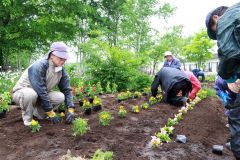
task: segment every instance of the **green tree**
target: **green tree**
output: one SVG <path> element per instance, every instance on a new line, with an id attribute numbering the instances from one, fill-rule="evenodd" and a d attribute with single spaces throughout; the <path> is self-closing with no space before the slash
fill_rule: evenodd
<path id="1" fill-rule="evenodd" d="M 192 40 L 189 44 L 184 47 L 184 54 L 183 54 L 189 61 L 196 62 L 198 63 L 198 67 L 203 67 L 203 63 L 207 61 L 205 60 L 211 59 L 213 55 L 212 50 L 212 49 L 214 45 L 213 41 L 212 41 L 209 39 L 205 30 L 201 30 L 200 32 L 196 33 Z"/>

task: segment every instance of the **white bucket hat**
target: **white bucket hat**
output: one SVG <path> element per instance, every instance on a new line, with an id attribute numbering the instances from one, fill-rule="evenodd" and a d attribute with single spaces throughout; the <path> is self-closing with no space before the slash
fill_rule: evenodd
<path id="1" fill-rule="evenodd" d="M 164 54 L 164 57 L 168 56 L 172 56 L 172 53 L 170 51 L 166 51 Z"/>

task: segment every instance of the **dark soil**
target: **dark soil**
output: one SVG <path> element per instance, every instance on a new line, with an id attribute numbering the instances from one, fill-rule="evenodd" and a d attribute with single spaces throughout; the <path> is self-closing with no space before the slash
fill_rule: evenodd
<path id="1" fill-rule="evenodd" d="M 177 113 L 179 108 L 161 103 L 153 106 L 148 110 L 141 110 L 139 114 L 131 113 L 131 105 L 141 104 L 142 102 L 146 101 L 146 97 L 124 101 L 120 103 L 116 103 L 116 96 L 112 95 L 102 95 L 103 106 L 102 110 L 111 112 L 114 118 L 109 125 L 105 127 L 100 125 L 98 121 L 98 112 L 94 112 L 88 116 L 84 115 L 79 107 L 76 108 L 77 117 L 87 118 L 90 128 L 87 134 L 81 137 L 75 137 L 72 135 L 71 126 L 63 123 L 55 125 L 45 120 L 39 120 L 42 127 L 39 133 L 31 133 L 30 129 L 24 126 L 22 121 L 20 109 L 15 107 L 11 111 L 7 113 L 6 118 L 0 119 L 0 160 L 31 160 L 35 159 L 48 160 L 55 160 L 66 154 L 68 149 L 76 156 L 85 156 L 89 159 L 97 149 L 100 149 L 112 151 L 114 155 L 114 159 L 120 160 L 135 160 L 152 159 L 171 160 L 175 159 L 190 160 L 206 159 L 217 160 L 230 160 L 234 159 L 231 152 L 224 148 L 224 154 L 221 156 L 211 153 L 212 145 L 217 144 L 225 144 L 229 136 L 228 128 L 226 127 L 227 121 L 225 116 L 224 118 L 223 108 L 218 100 L 213 98 L 208 98 L 199 103 L 195 108 L 186 115 L 174 131 L 173 142 L 164 145 L 157 149 L 151 149 L 148 144 L 152 135 L 160 129 L 166 123 L 167 119 Z M 118 109 L 119 105 L 125 105 L 128 111 L 126 118 L 121 120 L 118 116 Z M 187 144 L 181 144 L 174 142 L 176 134 L 183 134 L 187 136 L 188 140 Z"/>

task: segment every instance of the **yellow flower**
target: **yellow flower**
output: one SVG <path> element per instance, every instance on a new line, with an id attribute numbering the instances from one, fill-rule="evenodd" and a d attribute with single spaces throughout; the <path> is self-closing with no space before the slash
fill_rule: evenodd
<path id="1" fill-rule="evenodd" d="M 33 119 L 32 118 L 31 124 L 32 126 L 36 126 L 38 122 Z"/>
<path id="2" fill-rule="evenodd" d="M 65 115 L 64 112 L 61 112 L 60 115 L 62 118 L 66 116 Z"/>

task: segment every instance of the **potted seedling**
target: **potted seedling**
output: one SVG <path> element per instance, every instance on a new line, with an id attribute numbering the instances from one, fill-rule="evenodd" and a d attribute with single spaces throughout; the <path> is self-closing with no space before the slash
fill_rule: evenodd
<path id="1" fill-rule="evenodd" d="M 125 118 L 126 116 L 127 111 L 126 110 L 124 106 L 120 106 L 119 109 L 119 110 L 118 114 L 120 118 Z"/>
<path id="2" fill-rule="evenodd" d="M 145 110 L 149 109 L 149 107 L 148 103 L 143 103 L 141 107 L 141 108 Z"/>
<path id="3" fill-rule="evenodd" d="M 73 122 L 72 125 L 72 129 L 74 137 L 75 136 L 83 136 L 89 129 L 88 124 L 88 120 L 80 118 L 76 118 Z"/>
<path id="4" fill-rule="evenodd" d="M 86 115 L 90 115 L 91 114 L 91 110 L 92 106 L 90 102 L 85 100 L 84 100 L 82 108 L 83 108 L 85 116 Z"/>
<path id="5" fill-rule="evenodd" d="M 129 99 L 133 98 L 133 93 L 129 91 L 128 91 L 124 94 L 126 94 L 126 98 Z"/>
<path id="6" fill-rule="evenodd" d="M 134 98 L 138 98 L 142 96 L 141 92 L 136 92 L 138 91 L 134 92 Z"/>
<path id="7" fill-rule="evenodd" d="M 132 106 L 132 112 L 135 113 L 139 113 L 140 110 L 138 105 L 134 105 L 136 106 Z"/>
<path id="8" fill-rule="evenodd" d="M 151 96 L 149 99 L 150 106 L 151 105 L 153 105 L 157 103 L 157 99 L 155 97 Z"/>
<path id="9" fill-rule="evenodd" d="M 157 102 L 161 102 L 163 98 L 162 94 L 158 94 L 156 97 Z"/>
<path id="10" fill-rule="evenodd" d="M 101 99 L 99 97 L 95 96 L 93 101 L 93 105 L 92 110 L 97 112 L 97 111 L 101 110 L 102 106 L 101 108 L 102 104 Z"/>
<path id="11" fill-rule="evenodd" d="M 4 92 L 0 97 L 0 119 L 5 117 L 6 113 L 9 109 L 8 103 L 11 101 L 10 93 L 8 92 Z"/>
<path id="12" fill-rule="evenodd" d="M 103 93 L 103 89 L 100 82 L 98 82 L 96 86 L 96 94 L 102 95 Z"/>
<path id="13" fill-rule="evenodd" d="M 78 99 L 79 103 L 79 106 L 82 107 L 84 98 L 84 89 L 83 88 L 79 88 L 77 91 L 76 95 Z"/>
<path id="14" fill-rule="evenodd" d="M 29 127 L 31 128 L 33 133 L 38 132 L 40 131 L 41 125 L 37 122 L 39 121 L 34 121 L 36 120 L 32 119 L 31 124 Z"/>
<path id="15" fill-rule="evenodd" d="M 112 118 L 112 115 L 108 112 L 106 111 L 102 111 L 104 112 L 99 113 L 99 123 L 104 126 L 105 126 L 109 125 Z"/>
<path id="16" fill-rule="evenodd" d="M 124 100 L 125 100 L 125 96 L 123 92 L 121 94 L 120 92 L 117 96 L 117 99 L 118 103 L 119 103 Z"/>
<path id="17" fill-rule="evenodd" d="M 150 87 L 146 87 L 145 89 L 144 87 L 143 95 L 147 96 L 148 95 L 149 95 L 151 91 Z"/>
<path id="18" fill-rule="evenodd" d="M 114 83 L 112 85 L 112 93 L 117 93 L 117 89 L 118 85 Z"/>
<path id="19" fill-rule="evenodd" d="M 107 82 L 106 89 L 105 89 L 107 94 L 108 94 L 112 93 L 110 85 L 110 82 Z"/>
<path id="20" fill-rule="evenodd" d="M 90 87 L 89 94 L 89 102 L 92 103 L 93 103 L 94 97 L 96 94 L 96 85 L 94 85 L 91 89 Z"/>

